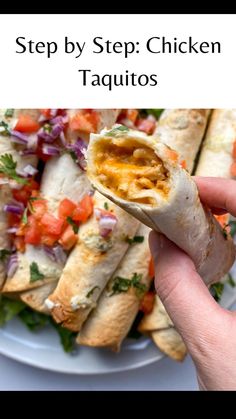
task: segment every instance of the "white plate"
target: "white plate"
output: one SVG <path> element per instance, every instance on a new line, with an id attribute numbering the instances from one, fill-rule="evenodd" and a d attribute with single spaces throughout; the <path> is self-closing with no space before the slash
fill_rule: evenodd
<path id="1" fill-rule="evenodd" d="M 57 333 L 50 326 L 38 332 L 34 333 L 28 331 L 22 323 L 18 319 L 14 319 L 4 327 L 0 329 L 0 353 L 21 362 L 44 369 L 71 374 L 100 374 L 123 371 L 138 368 L 159 360 L 164 356 L 149 339 L 143 338 L 136 340 L 127 339 L 124 343 L 120 353 L 116 354 L 104 349 L 96 349 L 81 347 L 78 348 L 78 352 L 72 355 L 64 353 L 61 347 Z M 221 304 L 228 309 L 236 300 L 236 289 L 226 285 Z"/>

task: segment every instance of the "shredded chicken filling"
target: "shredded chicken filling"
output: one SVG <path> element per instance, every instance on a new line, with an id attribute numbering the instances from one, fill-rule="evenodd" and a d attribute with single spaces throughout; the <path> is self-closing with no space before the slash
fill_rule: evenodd
<path id="1" fill-rule="evenodd" d="M 96 153 L 96 169 L 98 177 L 101 183 L 122 198 L 127 200 L 145 204 L 156 204 L 155 193 L 165 196 L 169 193 L 168 179 L 168 171 L 152 149 L 138 142 L 130 142 L 127 138 L 126 143 L 123 139 L 120 142 L 115 139 L 115 144 L 106 141 L 100 143 Z"/>

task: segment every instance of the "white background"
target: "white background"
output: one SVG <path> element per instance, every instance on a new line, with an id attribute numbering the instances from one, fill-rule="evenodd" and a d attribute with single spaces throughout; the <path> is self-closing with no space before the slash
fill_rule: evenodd
<path id="1" fill-rule="evenodd" d="M 0 107 L 63 107 L 87 108 L 115 107 L 124 108 L 167 107 L 235 107 L 236 89 L 235 77 L 236 19 L 235 15 L 0 15 L 0 41 L 1 63 L 0 70 L 1 84 Z M 79 68 L 91 68 L 94 73 L 124 73 L 126 69 L 139 73 L 157 73 L 159 81 L 158 87 L 117 87 L 110 92 L 106 87 L 82 87 L 81 78 L 78 72 Z M 180 41 L 192 36 L 195 41 L 221 41 L 222 54 L 149 54 L 145 48 L 146 40 L 154 36 L 165 36 L 167 39 L 177 37 Z M 127 60 L 122 54 L 92 54 L 92 41 L 95 36 L 102 36 L 104 40 L 140 42 L 140 54 L 133 53 Z M 55 41 L 59 44 L 59 53 L 47 59 L 45 54 L 16 54 L 16 39 L 22 35 L 28 40 L 48 42 Z M 87 47 L 80 59 L 75 59 L 73 55 L 65 55 L 62 48 L 65 35 L 76 42 L 87 42 Z"/>

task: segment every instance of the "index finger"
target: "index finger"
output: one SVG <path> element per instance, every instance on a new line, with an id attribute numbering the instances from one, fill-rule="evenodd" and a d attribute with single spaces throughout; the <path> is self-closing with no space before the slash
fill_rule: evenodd
<path id="1" fill-rule="evenodd" d="M 228 212 L 234 216 L 236 216 L 236 181 L 227 179 L 210 177 L 199 177 L 197 176 L 193 178 L 197 185 L 201 201 L 209 207 L 214 208 L 222 209 Z"/>

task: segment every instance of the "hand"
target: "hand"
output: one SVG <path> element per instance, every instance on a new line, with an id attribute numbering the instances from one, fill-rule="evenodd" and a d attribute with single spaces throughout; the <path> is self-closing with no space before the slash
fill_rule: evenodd
<path id="1" fill-rule="evenodd" d="M 194 263 L 187 254 L 170 241 L 163 235 L 152 231 L 150 235 L 150 246 L 155 265 L 155 284 L 156 290 L 180 334 L 181 334 L 195 365 L 199 384 L 201 389 L 210 390 L 236 390 L 236 313 L 223 309 L 217 304 L 195 269 Z M 207 178 L 195 177 L 201 200 L 215 213 L 220 214 L 228 212 L 236 217 L 236 181 L 217 178 Z"/>

